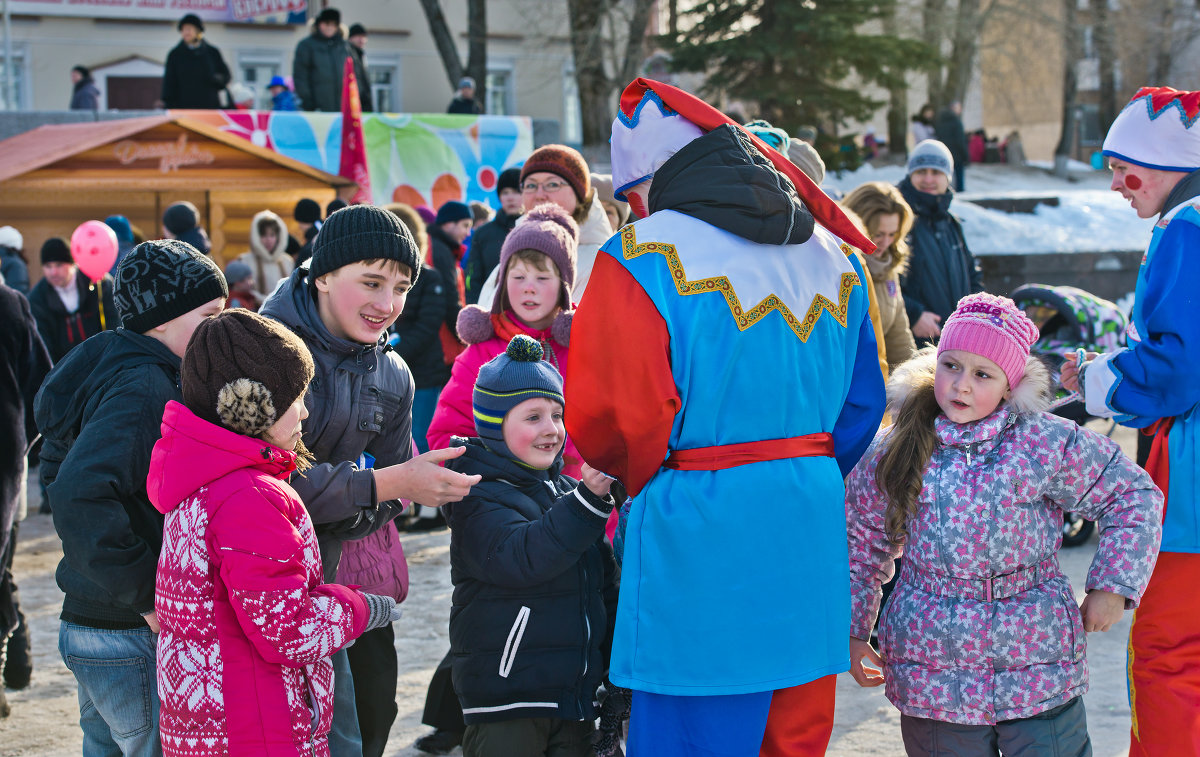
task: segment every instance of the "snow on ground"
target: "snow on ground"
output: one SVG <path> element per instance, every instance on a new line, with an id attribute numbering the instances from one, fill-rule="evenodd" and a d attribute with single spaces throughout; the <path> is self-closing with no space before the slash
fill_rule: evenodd
<path id="1" fill-rule="evenodd" d="M 957 196 L 950 209 L 962 221 L 969 248 L 977 255 L 1115 251 L 1142 250 L 1147 245 L 1155 219 L 1139 219 L 1127 202 L 1119 194 L 1108 189 L 1110 175 L 1108 171 L 1081 170 L 1071 173 L 1071 180 L 1063 180 L 1040 168 L 985 164 L 968 167 L 966 178 L 967 191 Z M 824 187 L 846 192 L 868 181 L 899 182 L 904 176 L 904 166 L 865 166 L 857 171 L 828 175 Z M 974 198 L 1023 198 L 1028 197 L 1059 197 L 1059 206 L 1038 205 L 1034 213 L 1006 213 L 981 207 L 970 202 Z"/>

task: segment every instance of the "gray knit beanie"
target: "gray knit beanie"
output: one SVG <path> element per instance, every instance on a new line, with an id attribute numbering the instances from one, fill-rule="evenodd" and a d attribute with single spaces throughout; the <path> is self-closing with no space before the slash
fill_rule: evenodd
<path id="1" fill-rule="evenodd" d="M 953 181 L 954 173 L 954 159 L 948 147 L 940 141 L 933 139 L 927 139 L 917 144 L 910 154 L 906 169 L 906 175 L 910 175 L 920 169 L 928 168 L 940 171 Z"/>
<path id="2" fill-rule="evenodd" d="M 352 205 L 336 211 L 327 218 L 313 242 L 313 253 L 310 265 L 310 282 L 327 273 L 352 263 L 366 260 L 389 259 L 397 261 L 410 269 L 412 282 L 416 282 L 421 266 L 421 254 L 411 234 L 401 221 L 390 211 L 372 205 Z"/>
<path id="3" fill-rule="evenodd" d="M 224 275 L 214 262 L 185 241 L 164 239 L 144 242 L 131 249 L 121 260 L 116 272 L 113 296 L 122 327 L 138 333 L 144 333 L 215 299 L 228 297 L 228 289 Z"/>
<path id="4" fill-rule="evenodd" d="M 473 411 L 476 430 L 483 444 L 492 451 L 511 459 L 517 459 L 503 440 L 502 424 L 507 413 L 524 400 L 542 397 L 565 405 L 562 377 L 554 367 L 542 359 L 543 351 L 538 341 L 526 335 L 521 334 L 513 337 L 504 353 L 497 356 L 480 368 L 473 392 Z"/>

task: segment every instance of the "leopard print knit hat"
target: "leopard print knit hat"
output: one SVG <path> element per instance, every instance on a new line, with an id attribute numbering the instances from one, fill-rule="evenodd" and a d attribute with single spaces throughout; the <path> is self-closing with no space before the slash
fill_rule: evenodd
<path id="1" fill-rule="evenodd" d="M 280 323 L 242 308 L 232 308 L 201 322 L 190 339 L 181 364 L 182 393 L 185 406 L 200 418 L 246 436 L 261 437 L 305 391 L 314 374 L 314 363 L 309 350 L 302 340 Z"/>

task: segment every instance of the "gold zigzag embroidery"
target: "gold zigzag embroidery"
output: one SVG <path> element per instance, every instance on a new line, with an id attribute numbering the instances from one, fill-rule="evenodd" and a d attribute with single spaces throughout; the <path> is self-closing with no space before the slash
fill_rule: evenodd
<path id="1" fill-rule="evenodd" d="M 760 321 L 770 312 L 777 311 L 802 342 L 806 342 L 822 312 L 827 311 L 844 329 L 847 325 L 849 300 L 853 287 L 861 284 L 856 272 L 842 273 L 839 291 L 839 300 L 836 304 L 820 293 L 816 294 L 804 318 L 800 321 L 776 294 L 770 294 L 748 311 L 743 308 L 729 279 L 724 276 L 688 281 L 674 244 L 654 242 L 638 244 L 634 228 L 631 224 L 621 231 L 623 256 L 627 261 L 651 252 L 663 254 L 670 269 L 677 291 L 684 296 L 716 291 L 721 293 L 726 301 L 740 330 L 744 331 Z M 853 249 L 842 243 L 841 250 L 849 256 Z"/>

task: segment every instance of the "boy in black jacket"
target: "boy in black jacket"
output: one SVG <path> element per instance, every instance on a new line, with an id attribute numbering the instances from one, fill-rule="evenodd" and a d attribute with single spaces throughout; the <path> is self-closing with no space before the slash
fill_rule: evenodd
<path id="1" fill-rule="evenodd" d="M 521 334 L 513 339 L 506 352 L 481 368 L 472 397 L 478 439 L 454 440 L 453 446 L 465 446 L 466 453 L 447 464 L 456 471 L 482 475 L 482 480 L 462 502 L 444 507 L 452 529 L 451 568 L 454 587 L 450 632 L 454 684 L 466 722 L 462 753 L 467 757 L 498 757 L 502 755 L 589 755 L 594 731 L 595 695 L 607 669 L 611 622 L 616 610 L 616 567 L 603 528 L 615 504 L 608 491 L 613 480 L 584 464 L 582 485 L 561 474 L 564 441 L 562 379 L 553 366 L 542 360 L 540 344 Z"/>
<path id="2" fill-rule="evenodd" d="M 35 399 L 35 419 L 44 439 L 40 471 L 64 554 L 55 578 L 65 595 L 59 634 L 60 655 L 77 679 L 84 754 L 160 755 L 156 666 L 157 617 L 154 612 L 155 581 L 164 519 L 147 499 L 146 481 L 152 449 L 159 436 L 163 408 L 168 400 L 182 401 L 178 374 L 184 349 L 199 322 L 222 311 L 228 293 L 224 276 L 213 262 L 186 243 L 175 240 L 148 241 L 131 250 L 118 266 L 114 297 L 121 328 L 96 335 L 74 349 L 52 371 Z"/>

